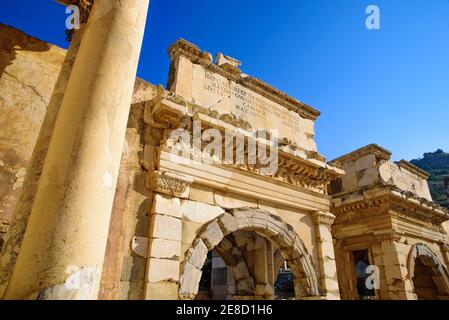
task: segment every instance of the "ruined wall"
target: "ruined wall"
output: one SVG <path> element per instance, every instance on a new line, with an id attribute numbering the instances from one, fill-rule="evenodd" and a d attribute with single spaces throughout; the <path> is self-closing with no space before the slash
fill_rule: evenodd
<path id="1" fill-rule="evenodd" d="M 65 50 L 27 35 L 16 29 L 0 24 L 0 160 L 0 232 L 4 232 L 11 219 L 17 201 L 21 191 L 21 186 L 27 171 L 27 166 L 31 156 L 57 77 L 65 55 Z"/>
<path id="2" fill-rule="evenodd" d="M 370 261 L 380 269 L 380 287 L 376 294 L 378 299 L 417 299 L 412 281 L 410 252 L 419 246 L 428 248 L 435 260 L 442 265 L 448 265 L 447 246 L 447 235 L 441 228 L 441 223 L 448 218 L 447 213 L 439 206 L 433 205 L 427 182 L 428 174 L 405 160 L 394 163 L 390 161 L 391 153 L 376 145 L 369 145 L 336 159 L 332 163 L 339 163 L 346 171 L 346 175 L 330 187 L 333 205 L 332 212 L 337 216 L 332 230 L 336 243 L 337 264 L 341 290 L 343 299 L 359 299 L 355 283 L 356 275 L 352 255 L 354 251 L 370 249 Z M 443 278 L 433 279 L 437 284 Z M 444 289 L 439 290 L 444 294 Z"/>
<path id="3" fill-rule="evenodd" d="M 341 179 L 341 185 L 336 189 L 330 191 L 333 194 L 344 192 L 352 192 L 378 184 L 395 186 L 403 191 L 410 192 L 419 197 L 432 201 L 426 174 L 411 164 L 403 160 L 399 162 L 395 162 L 389 161 L 391 154 L 385 150 L 382 151 L 371 145 L 333 161 L 339 161 L 346 173 Z"/>
<path id="4" fill-rule="evenodd" d="M 100 299 L 107 300 L 139 300 L 144 298 L 145 280 L 147 257 L 144 251 L 134 250 L 132 245 L 136 240 L 148 236 L 149 214 L 151 208 L 152 194 L 146 185 L 147 175 L 143 165 L 143 153 L 145 142 L 146 128 L 143 123 L 144 101 L 153 99 L 156 92 L 156 87 L 140 79 L 136 79 L 132 105 L 126 133 L 124 149 L 122 157 L 111 219 L 100 290 Z"/>
<path id="5" fill-rule="evenodd" d="M 432 201 L 430 191 L 427 180 L 427 177 L 419 175 L 410 168 L 403 166 L 408 164 L 404 162 L 395 163 L 391 162 L 386 162 L 380 166 L 379 171 L 382 182 L 395 185 L 400 189 L 404 191 L 410 192 L 422 198 Z"/>
<path id="6" fill-rule="evenodd" d="M 183 40 L 178 40 L 169 50 L 171 66 L 167 90 L 157 99 L 146 104 L 144 119 L 147 127 L 159 128 L 165 138 L 158 144 L 147 142 L 143 156 L 150 179 L 150 187 L 155 192 L 152 206 L 148 239 L 141 241 L 149 243 L 146 292 L 146 299 L 160 299 L 195 298 L 201 275 L 201 269 L 208 251 L 219 250 L 222 257 L 232 269 L 239 289 L 236 299 L 252 297 L 272 297 L 273 278 L 262 276 L 275 265 L 267 262 L 279 251 L 292 263 L 308 265 L 310 285 L 302 283 L 303 277 L 297 276 L 297 297 L 316 297 L 321 294 L 331 300 L 339 297 L 331 235 L 329 227 L 334 218 L 329 212 L 329 199 L 325 188 L 330 181 L 344 172 L 326 164 L 324 158 L 317 153 L 314 138 L 313 126 L 319 112 L 264 83 L 241 72 L 238 61 L 218 53 L 214 62 L 210 54 Z M 214 128 L 218 140 L 230 149 L 234 143 L 224 141 L 226 133 L 248 133 L 254 129 L 260 130 L 279 129 L 281 153 L 277 174 L 265 177 L 259 168 L 252 168 L 247 161 L 239 166 L 231 161 L 204 161 L 207 157 L 204 145 L 192 146 L 190 137 L 180 143 L 187 153 L 179 156 L 177 140 L 169 137 L 178 129 L 188 136 L 199 133 L 204 137 L 206 128 Z M 304 262 L 284 252 L 289 246 L 303 249 Z M 269 223 L 259 229 L 253 221 L 273 221 L 273 225 L 284 226 L 281 232 L 272 231 Z M 271 248 L 263 241 L 252 238 L 255 228 L 274 243 Z M 236 248 L 248 257 L 233 260 L 227 255 Z M 295 244 L 274 238 L 273 233 L 282 238 L 294 234 Z M 190 154 L 200 156 L 201 161 L 189 161 Z M 214 159 L 222 158 L 221 150 L 213 154 Z M 204 131 L 197 132 L 197 122 L 201 122 Z M 246 149 L 240 151 L 242 156 L 249 159 Z M 263 257 L 270 257 L 263 263 L 256 263 Z M 318 292 L 318 281 L 323 291 Z"/>

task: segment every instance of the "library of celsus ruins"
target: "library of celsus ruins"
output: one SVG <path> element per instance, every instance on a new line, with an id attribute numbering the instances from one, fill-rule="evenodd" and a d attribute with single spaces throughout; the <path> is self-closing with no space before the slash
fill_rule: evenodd
<path id="1" fill-rule="evenodd" d="M 0 238 L 0 296 L 5 299 L 191 300 L 195 299 L 236 300 L 296 299 L 301 300 L 375 299 L 382 300 L 449 300 L 449 211 L 433 202 L 428 185 L 429 174 L 404 160 L 393 163 L 391 152 L 373 143 L 331 161 L 320 154 L 314 140 L 314 125 L 321 112 L 264 82 L 242 72 L 240 61 L 221 53 L 214 55 L 181 38 L 167 49 L 171 64 L 166 87 L 156 86 L 136 77 L 149 0 L 103 0 L 85 1 L 63 0 L 63 4 L 83 4 L 81 28 L 72 33 L 68 51 L 0 23 Z"/>

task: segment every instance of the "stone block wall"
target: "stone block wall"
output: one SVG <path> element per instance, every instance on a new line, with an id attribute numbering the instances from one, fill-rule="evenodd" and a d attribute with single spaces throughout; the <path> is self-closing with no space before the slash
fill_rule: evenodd
<path id="1" fill-rule="evenodd" d="M 195 245 L 198 235 L 207 223 L 224 214 L 226 210 L 240 208 L 262 208 L 280 217 L 285 221 L 293 226 L 295 230 L 300 236 L 317 265 L 322 261 L 318 261 L 315 236 L 315 230 L 310 214 L 300 212 L 294 209 L 290 209 L 267 203 L 260 205 L 256 199 L 243 198 L 236 194 L 229 193 L 193 183 L 188 188 L 188 192 L 183 191 L 183 198 L 170 196 L 166 194 L 156 193 L 154 195 L 150 218 L 149 243 L 149 256 L 147 268 L 146 299 L 176 299 L 178 295 L 178 286 L 180 270 L 190 249 Z M 198 261 L 200 269 L 204 261 Z M 200 279 L 188 279 L 194 282 Z"/>
<path id="2" fill-rule="evenodd" d="M 354 192 L 377 184 L 394 186 L 405 192 L 410 192 L 419 197 L 432 201 L 432 199 L 427 181 L 429 175 L 408 162 L 404 160 L 397 162 L 390 161 L 391 153 L 388 151 L 376 145 L 369 145 L 341 157 L 331 162 L 332 163 L 339 162 L 346 173 L 341 179 L 340 184 L 334 183 L 330 190 L 332 195 L 333 194 Z"/>

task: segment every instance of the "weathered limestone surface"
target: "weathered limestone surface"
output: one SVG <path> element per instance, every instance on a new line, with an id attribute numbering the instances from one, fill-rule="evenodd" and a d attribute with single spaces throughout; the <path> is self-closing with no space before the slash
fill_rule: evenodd
<path id="1" fill-rule="evenodd" d="M 7 298 L 38 297 L 51 291 L 58 284 L 66 286 L 67 277 L 77 270 L 70 270 L 69 266 L 82 266 L 93 270 L 88 282 L 80 284 L 88 285 L 90 289 L 83 298 L 90 299 L 97 297 L 114 194 L 119 168 L 133 86 L 145 23 L 148 1 L 131 1 L 118 5 L 113 1 L 99 1 L 94 4 L 64 97 L 52 137 L 26 233 L 7 292 Z M 124 40 L 130 46 L 119 46 Z M 59 295 L 50 295 L 54 300 Z M 115 141 L 113 146 L 108 141 Z"/>
<path id="2" fill-rule="evenodd" d="M 102 270 L 99 299 L 161 299 L 192 298 L 197 289 L 203 263 L 208 251 L 218 246 L 225 252 L 235 252 L 225 262 L 244 256 L 249 263 L 238 263 L 227 269 L 224 260 L 215 259 L 216 272 L 221 268 L 229 273 L 226 280 L 214 283 L 223 298 L 236 294 L 235 299 L 261 298 L 273 298 L 274 269 L 276 253 L 283 252 L 291 264 L 295 266 L 297 297 L 314 296 L 326 294 L 327 298 L 338 298 L 332 239 L 327 226 L 322 226 L 312 218 L 312 212 L 329 209 L 329 200 L 326 194 L 326 185 L 343 171 L 326 164 L 324 158 L 317 153 L 314 141 L 314 122 L 319 113 L 310 107 L 253 78 L 243 75 L 238 69 L 238 61 L 220 54 L 211 68 L 207 62 L 192 63 L 192 59 L 171 51 L 173 66 L 169 86 L 176 94 L 200 107 L 212 107 L 213 112 L 218 112 L 218 119 L 199 116 L 200 120 L 244 131 L 248 124 L 254 128 L 270 129 L 274 126 L 280 129 L 283 138 L 281 147 L 286 157 L 281 171 L 277 177 L 262 177 L 248 168 L 199 167 L 168 163 L 161 149 L 167 151 L 164 139 L 170 131 L 170 117 L 155 113 L 162 95 L 173 95 L 137 79 L 134 88 L 134 95 L 117 182 L 108 233 L 106 254 L 102 268 L 73 269 L 73 275 L 86 280 L 87 286 L 73 295 L 64 293 L 65 286 L 56 285 L 47 293 L 49 297 L 83 297 L 97 290 L 96 280 Z M 370 170 L 373 160 L 369 157 L 356 163 L 357 170 Z M 275 247 L 261 237 L 250 232 L 256 229 L 274 242 Z M 115 175 L 103 177 L 103 182 L 114 186 Z M 232 236 L 240 251 L 237 255 L 227 236 Z M 100 238 L 106 234 L 105 224 L 95 223 L 104 230 L 95 235 Z M 368 181 L 378 173 L 372 172 L 363 177 Z M 177 101 L 170 106 L 183 110 Z M 65 227 L 57 230 L 63 236 Z M 94 145 L 94 139 L 85 143 Z"/>
<path id="3" fill-rule="evenodd" d="M 389 160 L 391 155 L 390 152 L 376 145 L 369 145 L 332 161 L 332 163 L 338 163 L 342 166 L 346 173 L 341 179 L 341 184 L 340 191 L 336 190 L 333 193 L 355 191 L 360 188 L 365 188 L 377 184 L 391 185 L 396 187 L 405 192 L 410 192 L 419 197 L 432 201 L 427 181 L 429 175 L 425 172 L 404 160 L 396 163 Z"/>
<path id="4" fill-rule="evenodd" d="M 23 185 L 28 166 L 39 132 L 42 123 L 62 64 L 65 56 L 65 50 L 27 35 L 20 31 L 0 23 L 0 160 L 0 232 L 5 232 L 5 228 L 10 222 Z"/>
<path id="5" fill-rule="evenodd" d="M 449 281 L 446 281 L 448 264 L 447 250 L 449 239 L 443 224 L 449 220 L 449 211 L 433 203 L 427 182 L 429 175 L 425 172 L 403 160 L 396 163 L 390 161 L 390 152 L 376 145 L 370 145 L 333 160 L 333 164 L 340 164 L 348 173 L 330 186 L 330 192 L 333 197 L 331 211 L 337 217 L 331 231 L 336 240 L 335 251 L 338 275 L 341 285 L 342 299 L 360 299 L 356 289 L 356 279 L 353 252 L 366 249 L 371 264 L 379 268 L 379 286 L 376 290 L 376 299 L 412 300 L 425 297 L 432 299 L 448 299 Z M 427 277 L 414 278 L 414 266 L 417 259 L 425 264 L 428 277 L 424 289 L 421 282 Z M 426 247 L 422 256 L 414 255 L 418 248 Z M 434 262 L 426 266 L 429 258 Z"/>
<path id="6" fill-rule="evenodd" d="M 18 252 L 25 228 L 27 219 L 42 169 L 55 121 L 75 57 L 79 46 L 80 32 L 76 32 L 67 55 L 65 50 L 31 37 L 13 28 L 0 24 L 0 57 L 1 61 L 0 94 L 0 100 L 1 110 L 0 121 L 2 129 L 0 133 L 0 232 L 5 232 L 10 222 L 12 214 L 16 211 L 14 226 L 15 230 L 8 243 L 2 263 L 3 272 L 2 277 L 7 283 Z M 154 96 L 155 91 L 153 86 L 137 78 L 134 89 L 133 103 L 139 102 L 150 99 Z M 20 206 L 15 206 L 19 199 L 20 194 Z M 116 223 L 115 230 L 120 228 Z M 137 150 L 135 156 L 138 163 Z M 6 262 L 6 257 L 11 262 Z"/>
<path id="7" fill-rule="evenodd" d="M 309 106 L 290 97 L 283 93 L 270 95 L 265 95 L 261 92 L 257 92 L 258 87 L 265 88 L 266 92 L 273 92 L 277 90 L 248 75 L 240 75 L 240 62 L 230 57 L 218 53 L 214 63 L 228 74 L 217 72 L 217 68 L 209 68 L 214 59 L 210 53 L 203 52 L 197 47 L 183 40 L 179 40 L 169 51 L 172 61 L 172 65 L 168 89 L 191 102 L 224 115 L 231 115 L 248 122 L 253 128 L 278 129 L 280 137 L 285 137 L 293 141 L 302 149 L 308 151 L 316 151 L 316 145 L 314 141 L 314 123 L 319 112 Z M 194 55 L 201 58 L 196 60 Z"/>
<path id="8" fill-rule="evenodd" d="M 70 56 L 67 65 L 60 76 L 60 83 L 53 93 L 53 108 L 47 108 L 57 78 L 66 54 L 65 50 L 31 37 L 11 27 L 0 25 L 0 36 L 2 43 L 0 47 L 2 72 L 0 91 L 1 111 L 0 119 L 3 129 L 0 134 L 1 144 L 0 160 L 2 176 L 1 184 L 0 209 L 2 224 L 2 230 L 6 231 L 24 182 L 27 167 L 43 121 L 47 119 L 45 132 L 41 132 L 32 169 L 37 175 L 28 181 L 26 202 L 32 201 L 48 147 L 50 136 L 54 126 L 54 120 L 59 107 L 57 99 L 61 100 L 64 93 L 66 83 L 61 82 L 69 76 L 74 57 Z M 143 183 L 142 188 L 134 190 L 134 179 L 139 180 L 139 175 L 133 173 L 140 168 L 138 153 L 140 149 L 139 143 L 140 137 L 144 133 L 139 130 L 142 107 L 137 105 L 131 111 L 122 162 L 113 215 L 118 217 L 111 220 L 109 239 L 107 254 L 115 256 L 114 262 L 105 263 L 103 278 L 108 274 L 110 282 L 102 284 L 101 299 L 117 299 L 118 295 L 122 260 L 132 253 L 128 250 L 123 253 L 123 248 L 128 248 L 129 240 L 137 233 L 148 235 L 140 226 L 144 225 L 146 231 L 148 223 L 141 219 L 146 215 L 143 204 L 148 202 L 147 197 L 141 194 L 147 192 Z M 138 103 L 154 98 L 156 91 L 154 86 L 136 77 L 133 96 L 133 103 Z M 129 299 L 129 282 L 123 279 L 121 298 Z M 19 215 L 29 215 L 30 208 L 23 202 Z M 137 290 L 136 284 L 132 282 L 132 290 L 141 291 L 140 296 L 133 294 L 133 298 L 142 298 L 144 290 Z M 17 171 L 17 174 L 7 173 L 8 177 L 17 177 L 4 180 L 3 169 L 9 172 Z M 10 167 L 11 159 L 16 159 L 18 164 Z M 144 278 L 138 280 L 143 288 Z M 129 228 L 124 237 L 123 228 Z M 111 241 L 120 242 L 112 246 Z M 71 43 L 78 41 L 76 36 Z M 21 219 L 20 224 L 27 221 Z M 123 215 L 125 208 L 127 213 Z"/>
<path id="9" fill-rule="evenodd" d="M 318 211 L 313 214 L 316 232 L 316 243 L 315 245 L 317 249 L 318 263 L 321 274 L 320 282 L 321 280 L 321 289 L 328 300 L 340 300 L 340 292 L 338 286 L 338 280 L 335 260 L 335 256 L 331 231 L 331 226 L 334 222 L 335 216 L 329 212 L 322 212 Z"/>

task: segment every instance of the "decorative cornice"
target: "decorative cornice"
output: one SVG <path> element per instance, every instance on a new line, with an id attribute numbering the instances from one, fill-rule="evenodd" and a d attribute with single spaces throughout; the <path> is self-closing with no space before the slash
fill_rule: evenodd
<path id="1" fill-rule="evenodd" d="M 430 177 L 430 173 L 427 172 L 421 169 L 409 162 L 405 160 L 402 160 L 396 163 L 401 168 L 402 168 L 418 176 L 421 178 L 426 180 Z"/>
<path id="2" fill-rule="evenodd" d="M 334 222 L 336 217 L 332 213 L 323 211 L 317 211 L 313 213 L 313 219 L 315 223 L 325 225 L 331 227 Z"/>
<path id="3" fill-rule="evenodd" d="M 230 63 L 225 63 L 221 65 L 215 64 L 214 65 L 212 55 L 208 52 L 204 52 L 197 46 L 183 39 L 180 39 L 167 50 L 172 60 L 181 55 L 187 58 L 193 63 L 201 65 L 213 72 L 217 73 L 251 90 L 256 92 L 269 99 L 299 114 L 304 118 L 314 120 L 320 115 L 320 112 L 310 106 L 295 99 L 262 81 L 242 73 L 237 66 Z"/>
<path id="4" fill-rule="evenodd" d="M 402 236 L 400 233 L 393 231 L 384 231 L 380 232 L 374 232 L 374 238 L 379 241 L 390 241 L 388 240 L 394 241 L 398 241 L 400 240 Z"/>
<path id="5" fill-rule="evenodd" d="M 183 198 L 188 197 L 189 186 L 193 183 L 193 178 L 177 173 L 173 172 L 163 171 L 153 171 L 148 174 L 148 186 L 152 191 L 161 193 L 166 194 L 172 196 Z"/>
<path id="6" fill-rule="evenodd" d="M 415 193 L 408 191 L 401 190 L 399 187 L 395 186 L 391 186 L 389 185 L 390 190 L 398 196 L 403 199 L 405 199 L 411 201 L 415 204 L 425 207 L 429 210 L 432 211 L 439 211 L 441 215 L 445 216 L 449 218 L 449 210 L 446 208 L 434 202 L 428 200 L 428 199 L 417 196 Z"/>
<path id="7" fill-rule="evenodd" d="M 362 157 L 373 153 L 376 157 L 378 159 L 386 161 L 390 160 L 392 153 L 376 144 L 371 144 L 361 148 L 340 157 L 333 160 L 329 162 L 330 164 L 340 166 L 344 163 L 357 160 Z"/>
<path id="8" fill-rule="evenodd" d="M 221 115 L 216 111 L 210 110 L 192 103 L 173 93 L 166 91 L 151 101 L 146 101 L 146 112 L 152 115 L 145 118 L 151 123 L 156 123 L 172 130 L 181 128 L 192 131 L 192 121 L 200 121 L 202 130 L 214 128 L 223 132 L 227 131 L 244 134 L 247 138 L 245 143 L 255 138 L 254 131 L 250 132 L 251 126 L 248 122 L 232 114 Z M 322 195 L 327 193 L 327 187 L 330 182 L 343 175 L 344 171 L 326 164 L 323 157 L 316 152 L 305 151 L 289 140 L 284 138 L 280 140 L 278 152 L 278 170 L 270 178 L 296 186 Z M 261 174 L 263 167 L 260 163 L 252 164 L 234 164 L 222 163 L 223 166 L 232 167 L 255 174 Z M 164 141 L 160 141 L 163 148 L 170 152 L 173 147 L 168 140 L 169 132 Z M 265 144 L 269 148 L 270 144 L 269 140 L 257 138 L 259 146 Z M 201 151 L 191 148 L 191 156 Z"/>
<path id="9" fill-rule="evenodd" d="M 359 200 L 347 203 L 336 204 L 339 202 L 333 201 L 334 207 L 330 210 L 337 216 L 335 224 L 341 224 L 356 223 L 362 220 L 382 215 L 388 215 L 406 219 L 416 219 L 425 225 L 430 229 L 439 232 L 444 232 L 441 224 L 449 219 L 449 214 L 448 210 L 425 199 L 419 199 L 422 201 L 417 201 L 413 194 L 402 191 L 395 187 L 386 187 L 378 189 L 380 195 L 373 198 L 367 198 L 365 195 L 369 192 L 365 192 L 363 196 L 361 195 Z"/>

